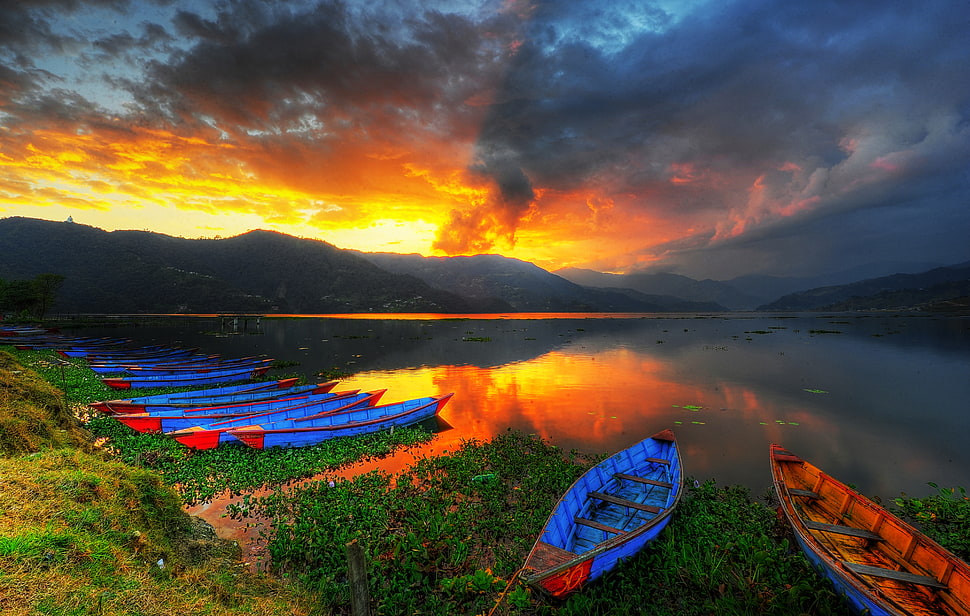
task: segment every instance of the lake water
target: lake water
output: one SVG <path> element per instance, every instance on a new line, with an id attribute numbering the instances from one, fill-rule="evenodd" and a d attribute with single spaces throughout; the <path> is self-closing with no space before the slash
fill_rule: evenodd
<path id="1" fill-rule="evenodd" d="M 334 370 L 350 373 L 337 389 L 388 390 L 381 402 L 452 392 L 456 395 L 441 413 L 438 438 L 423 454 L 455 449 L 466 438 L 486 439 L 510 429 L 534 434 L 565 449 L 611 453 L 665 428 L 674 429 L 684 454 L 686 475 L 702 480 L 713 478 L 721 485 L 744 484 L 758 497 L 769 488 L 768 445 L 777 442 L 870 496 L 925 495 L 934 492 L 926 483 L 970 487 L 970 318 L 960 317 L 814 313 L 806 315 L 727 314 L 721 315 L 475 315 L 467 317 L 424 315 L 351 315 L 252 319 L 235 322 L 215 317 L 184 318 L 134 327 L 83 329 L 82 335 L 128 336 L 139 344 L 160 343 L 236 357 L 261 354 L 300 365 L 283 369 L 319 382 L 318 372 Z M 395 471 L 411 461 L 406 455 L 368 466 Z"/>

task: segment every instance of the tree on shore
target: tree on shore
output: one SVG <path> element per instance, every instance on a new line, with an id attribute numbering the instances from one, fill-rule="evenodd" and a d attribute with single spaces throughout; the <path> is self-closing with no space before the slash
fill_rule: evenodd
<path id="1" fill-rule="evenodd" d="M 0 278 L 0 312 L 27 316 L 43 320 L 55 301 L 57 292 L 66 278 L 60 274 L 46 273 L 37 276 L 31 280 L 14 280 L 6 281 Z"/>

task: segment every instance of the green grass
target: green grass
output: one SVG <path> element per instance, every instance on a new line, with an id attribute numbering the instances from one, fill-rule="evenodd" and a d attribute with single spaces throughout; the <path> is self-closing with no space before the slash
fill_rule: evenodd
<path id="1" fill-rule="evenodd" d="M 366 457 L 381 457 L 429 440 L 433 436 L 424 429 L 409 427 L 362 436 L 333 439 L 314 446 L 301 448 L 256 450 L 241 444 L 225 444 L 213 450 L 193 451 L 165 435 L 139 433 L 108 416 L 91 418 L 86 426 L 96 437 L 105 438 L 118 457 L 128 464 L 151 469 L 161 474 L 169 484 L 175 486 L 188 504 L 206 501 L 222 492 L 243 493 L 268 485 L 277 485 L 314 476 L 323 472 L 336 470 Z"/>

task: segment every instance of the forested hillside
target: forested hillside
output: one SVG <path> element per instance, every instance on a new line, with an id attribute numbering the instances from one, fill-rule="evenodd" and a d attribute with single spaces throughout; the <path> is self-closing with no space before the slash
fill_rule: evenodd
<path id="1" fill-rule="evenodd" d="M 199 313 L 229 311 L 304 313 L 387 311 L 465 311 L 471 308 L 457 295 L 434 289 L 414 277 L 388 273 L 359 257 L 321 241 L 301 239 L 273 232 L 253 231 L 233 238 L 190 240 L 141 231 L 106 231 L 75 223 L 62 223 L 23 218 L 0 219 L 0 280 L 22 280 L 49 273 L 65 277 L 51 312 L 72 313 Z"/>

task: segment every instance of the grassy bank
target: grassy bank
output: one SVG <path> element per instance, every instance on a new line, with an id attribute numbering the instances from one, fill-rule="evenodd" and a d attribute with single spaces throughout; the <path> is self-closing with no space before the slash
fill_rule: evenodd
<path id="1" fill-rule="evenodd" d="M 502 599 L 497 613 L 524 615 L 635 614 L 848 614 L 840 600 L 808 566 L 770 504 L 751 495 L 746 489 L 690 480 L 688 492 L 672 522 L 657 542 L 612 574 L 558 605 L 546 604 L 514 579 L 554 501 L 597 458 L 558 449 L 531 436 L 509 432 L 486 442 L 469 442 L 445 456 L 423 459 L 399 477 L 372 471 L 348 481 L 291 483 L 367 456 L 382 455 L 433 437 L 420 429 L 332 442 L 308 449 L 257 451 L 240 446 L 193 453 L 161 436 L 141 435 L 108 418 L 73 419 L 88 401 L 117 397 L 77 361 L 62 365 L 43 352 L 18 352 L 16 360 L 0 351 L 0 443 L 15 442 L 26 431 L 33 440 L 30 445 L 13 444 L 0 458 L 0 612 L 8 614 L 350 614 L 345 545 L 354 540 L 365 549 L 374 612 L 384 616 L 412 614 L 486 614 Z M 229 512 L 241 524 L 269 520 L 275 530 L 264 537 L 274 565 L 272 576 L 252 574 L 240 566 L 235 549 L 181 511 L 184 501 L 204 500 L 223 490 L 245 492 L 266 483 L 278 488 L 266 497 L 245 499 Z M 897 501 L 950 549 L 959 550 L 970 534 L 970 504 L 959 491 L 942 490 L 934 498 Z M 46 425 L 27 431 L 23 416 Z M 92 448 L 92 437 L 108 449 Z"/>

